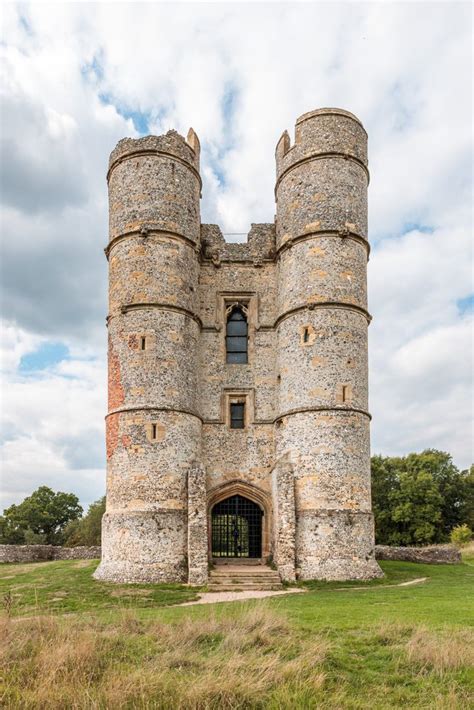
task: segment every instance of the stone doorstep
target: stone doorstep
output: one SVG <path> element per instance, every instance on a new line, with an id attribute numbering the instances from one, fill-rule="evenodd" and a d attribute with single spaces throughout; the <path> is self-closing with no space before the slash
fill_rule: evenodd
<path id="1" fill-rule="evenodd" d="M 253 566 L 227 564 L 229 565 L 220 565 L 210 572 L 208 588 L 209 592 L 230 591 L 273 591 L 283 589 L 280 578 L 279 573 L 264 565 L 251 565 Z"/>
<path id="2" fill-rule="evenodd" d="M 211 573 L 225 573 L 227 574 L 232 572 L 241 573 L 251 574 L 255 573 L 266 574 L 278 574 L 277 570 L 275 570 L 265 565 L 251 565 L 253 566 L 239 565 L 228 564 L 224 565 L 218 565 L 212 569 Z"/>
<path id="3" fill-rule="evenodd" d="M 278 572 L 271 570 L 267 572 L 257 569 L 255 571 L 251 571 L 244 569 L 237 569 L 233 570 L 231 569 L 229 570 L 212 570 L 209 576 L 216 577 L 226 577 L 233 576 L 240 577 L 238 576 L 251 577 L 274 578 L 280 579 L 280 576 Z"/>
<path id="4" fill-rule="evenodd" d="M 212 558 L 212 563 L 217 566 L 241 566 L 248 567 L 253 566 L 266 567 L 265 560 L 261 558 Z"/>
<path id="5" fill-rule="evenodd" d="M 235 592 L 256 591 L 279 591 L 283 590 L 283 586 L 280 584 L 247 584 L 243 585 L 231 584 L 214 585 L 210 584 L 207 588 L 207 592 L 226 592 L 231 591 Z"/>
<path id="6" fill-rule="evenodd" d="M 278 578 L 271 578 L 240 577 L 228 576 L 226 577 L 217 578 L 213 577 L 210 577 L 209 584 L 219 585 L 226 584 L 239 584 L 237 585 L 246 584 L 281 584 L 281 580 Z"/>

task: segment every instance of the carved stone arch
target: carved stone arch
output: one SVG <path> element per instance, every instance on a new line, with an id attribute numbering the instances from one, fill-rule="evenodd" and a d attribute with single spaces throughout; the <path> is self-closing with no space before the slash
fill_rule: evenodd
<path id="1" fill-rule="evenodd" d="M 248 304 L 243 303 L 239 301 L 235 301 L 227 304 L 225 309 L 226 319 L 228 319 L 233 310 L 237 309 L 242 311 L 248 320 L 249 311 L 248 308 Z"/>
<path id="2" fill-rule="evenodd" d="M 265 560 L 269 558 L 271 553 L 272 508 L 271 496 L 258 487 L 242 480 L 234 480 L 219 485 L 208 491 L 207 498 L 208 533 L 209 549 L 209 556 L 211 559 L 212 553 L 211 543 L 212 541 L 212 509 L 218 503 L 234 495 L 240 495 L 250 500 L 258 505 L 263 512 L 262 521 L 262 559 Z"/>

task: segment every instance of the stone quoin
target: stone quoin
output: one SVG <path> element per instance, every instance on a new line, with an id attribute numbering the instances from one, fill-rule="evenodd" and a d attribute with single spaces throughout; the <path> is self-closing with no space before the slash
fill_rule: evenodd
<path id="1" fill-rule="evenodd" d="M 107 460 L 107 506 L 102 528 L 102 559 L 94 577 L 115 582 L 170 582 L 207 583 L 209 562 L 233 557 L 275 564 L 282 579 L 365 579 L 382 575 L 375 558 L 373 519 L 371 510 L 367 332 L 370 318 L 367 308 L 367 135 L 359 119 L 341 109 L 318 109 L 297 119 L 294 144 L 285 130 L 276 147 L 276 222 L 252 225 L 246 243 L 227 243 L 218 225 L 200 224 L 200 142 L 191 128 L 186 139 L 173 130 L 164 135 L 121 140 L 111 154 L 108 175 L 111 237 L 106 252 L 109 263 L 109 410 L 106 418 Z"/>

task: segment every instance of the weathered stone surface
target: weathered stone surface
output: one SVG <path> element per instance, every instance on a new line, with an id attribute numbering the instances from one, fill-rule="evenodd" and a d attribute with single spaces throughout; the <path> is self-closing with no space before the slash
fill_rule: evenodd
<path id="1" fill-rule="evenodd" d="M 272 488 L 274 523 L 273 556 L 273 560 L 277 566 L 282 580 L 290 582 L 295 581 L 296 519 L 294 471 L 289 460 L 280 460 L 276 465 L 272 473 Z"/>
<path id="2" fill-rule="evenodd" d="M 421 547 L 401 547 L 377 545 L 375 548 L 375 557 L 379 560 L 390 560 L 415 562 L 429 564 L 456 564 L 462 562 L 460 550 L 453 545 L 436 545 Z"/>
<path id="3" fill-rule="evenodd" d="M 285 132 L 277 146 L 276 223 L 252 225 L 246 243 L 227 243 L 218 225 L 200 224 L 199 142 L 192 130 L 186 140 L 173 130 L 162 136 L 121 140 L 111 155 L 108 177 L 110 208 L 109 274 L 109 413 L 107 417 L 107 510 L 103 525 L 103 557 L 96 577 L 119 581 L 206 581 L 212 507 L 227 496 L 241 495 L 256 503 L 262 511 L 262 557 L 274 557 L 282 578 L 363 578 L 381 574 L 375 561 L 370 495 L 370 463 L 367 360 L 367 195 L 367 136 L 359 121 L 347 111 L 323 108 L 298 118 L 294 146 Z M 248 324 L 248 363 L 226 363 L 226 322 L 229 309 L 237 303 L 245 310 Z M 236 401 L 245 403 L 245 428 L 230 429 L 230 404 Z"/>
<path id="4" fill-rule="evenodd" d="M 49 560 L 99 559 L 101 555 L 101 546 L 96 546 L 87 547 L 85 546 L 79 546 L 70 548 L 50 545 L 0 545 L 0 563 L 4 563 L 31 562 Z"/>
<path id="5" fill-rule="evenodd" d="M 208 546 L 206 492 L 206 476 L 204 466 L 195 461 L 191 466 L 188 473 L 188 583 L 196 585 L 206 584 L 208 577 Z"/>

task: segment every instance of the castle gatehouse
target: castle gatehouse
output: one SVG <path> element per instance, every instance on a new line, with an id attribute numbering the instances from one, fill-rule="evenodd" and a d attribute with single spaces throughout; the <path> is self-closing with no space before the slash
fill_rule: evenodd
<path id="1" fill-rule="evenodd" d="M 340 109 L 319 109 L 297 119 L 293 146 L 286 130 L 276 146 L 276 222 L 252 225 L 246 243 L 227 243 L 218 225 L 200 223 L 200 144 L 192 128 L 185 139 L 173 130 L 164 135 L 121 140 L 111 154 L 109 169 L 110 239 L 106 252 L 109 263 L 109 409 L 107 417 L 107 511 L 103 518 L 102 559 L 95 578 L 119 582 L 176 581 L 205 584 L 210 562 L 239 559 L 275 563 L 282 580 L 309 579 L 362 579 L 381 575 L 375 559 L 370 487 L 367 333 L 370 317 L 367 307 L 367 134 L 357 117 Z"/>

